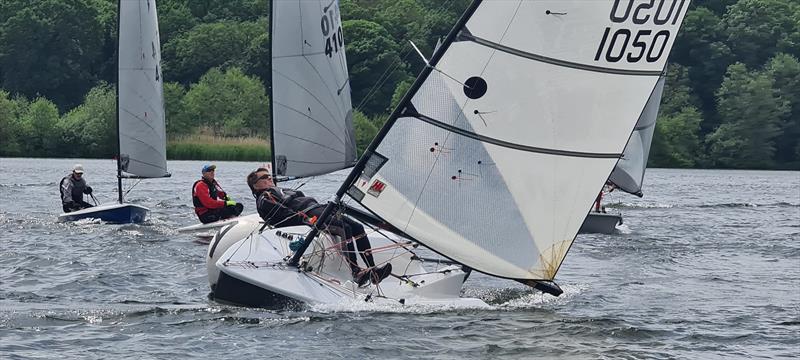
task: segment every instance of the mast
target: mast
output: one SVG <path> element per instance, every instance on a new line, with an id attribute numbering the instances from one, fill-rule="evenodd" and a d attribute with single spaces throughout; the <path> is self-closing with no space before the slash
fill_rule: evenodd
<path id="1" fill-rule="evenodd" d="M 274 24 L 274 11 L 273 0 L 268 1 L 269 10 L 268 29 L 269 30 L 268 39 L 270 52 L 268 65 L 269 71 L 269 82 L 267 91 L 268 91 L 270 111 L 269 123 L 270 131 L 270 151 L 271 173 L 274 179 L 277 169 L 275 159 L 274 125 L 274 115 L 273 92 L 273 79 L 272 64 Z"/>
<path id="2" fill-rule="evenodd" d="M 287 264 L 297 266 L 300 259 L 320 230 L 316 224 L 324 224 L 338 206 L 347 190 L 353 183 L 358 175 L 362 172 L 371 155 L 387 134 L 395 122 L 409 105 L 414 95 L 434 68 L 439 60 L 483 0 L 475 0 L 467 9 L 442 43 L 436 50 L 429 62 L 428 66 L 424 67 L 422 71 L 378 133 L 369 145 L 337 191 L 335 200 L 327 204 L 323 212 L 310 233 L 306 236 L 305 240 Z"/>
<path id="3" fill-rule="evenodd" d="M 123 203 L 122 182 L 121 157 L 121 147 L 120 124 L 119 102 L 120 82 L 120 74 L 119 70 L 120 62 L 120 41 L 121 19 L 121 13 L 122 9 L 121 0 L 118 0 L 117 32 L 117 57 L 116 61 L 117 73 L 117 82 L 115 98 L 116 106 L 116 116 L 117 138 L 117 154 L 116 152 L 117 168 L 118 201 L 121 205 Z"/>

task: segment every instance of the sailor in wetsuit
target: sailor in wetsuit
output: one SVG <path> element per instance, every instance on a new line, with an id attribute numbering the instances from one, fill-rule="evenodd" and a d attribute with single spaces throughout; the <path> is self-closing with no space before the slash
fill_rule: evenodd
<path id="1" fill-rule="evenodd" d="M 71 212 L 91 207 L 93 206 L 83 200 L 83 194 L 91 195 L 93 191 L 91 187 L 87 185 L 85 179 L 83 178 L 84 170 L 81 164 L 74 165 L 72 173 L 61 179 L 60 186 L 60 192 L 62 203 L 62 208 L 65 213 Z"/>
<path id="2" fill-rule="evenodd" d="M 247 182 L 256 199 L 256 204 L 259 215 L 269 224 L 276 227 L 313 224 L 323 211 L 325 206 L 320 204 L 312 197 L 305 196 L 301 191 L 277 187 L 267 169 L 259 168 L 248 175 Z M 359 223 L 346 216 L 342 215 L 328 219 L 326 229 L 330 232 L 342 238 L 347 249 L 346 253 L 354 280 L 360 287 L 371 280 L 375 285 L 391 274 L 391 264 L 388 263 L 380 267 L 376 267 L 371 251 L 371 247 L 363 226 Z M 356 251 L 353 241 L 357 245 L 360 255 L 368 268 L 364 270 L 360 269 L 357 263 Z"/>

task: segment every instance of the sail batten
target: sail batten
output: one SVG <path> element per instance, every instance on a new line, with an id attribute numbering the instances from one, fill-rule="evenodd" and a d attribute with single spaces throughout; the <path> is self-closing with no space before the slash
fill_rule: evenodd
<path id="1" fill-rule="evenodd" d="M 346 183 L 347 194 L 377 216 L 438 253 L 481 272 L 500 277 L 524 280 L 553 280 L 593 202 L 617 162 L 658 81 L 689 2 L 674 0 L 668 16 L 645 11 L 624 15 L 614 13 L 618 3 L 612 0 L 599 1 L 565 0 L 521 1 L 477 1 L 470 7 L 401 102 Z M 652 13 L 649 22 L 633 17 Z M 637 45 L 647 38 L 644 50 Z M 635 48 L 628 44 L 637 36 Z"/>
<path id="2" fill-rule="evenodd" d="M 272 48 L 271 57 L 272 95 L 272 150 L 275 173 L 282 176 L 299 177 L 323 174 L 353 166 L 356 160 L 356 146 L 352 120 L 353 112 L 338 2 L 334 0 L 272 1 L 271 33 Z"/>
<path id="3" fill-rule="evenodd" d="M 155 0 L 121 0 L 119 4 L 118 97 L 118 131 L 120 171 L 122 177 L 153 178 L 169 176 L 166 161 L 166 130 L 163 93 L 163 82 L 160 63 L 161 60 L 157 13 Z"/>

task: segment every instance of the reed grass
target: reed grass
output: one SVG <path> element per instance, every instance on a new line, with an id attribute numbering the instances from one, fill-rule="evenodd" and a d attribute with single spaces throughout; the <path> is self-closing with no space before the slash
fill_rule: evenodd
<path id="1" fill-rule="evenodd" d="M 167 146 L 167 158 L 173 160 L 198 160 L 241 161 L 268 161 L 271 157 L 269 146 L 269 142 L 267 139 L 252 137 L 232 138 L 207 135 L 192 135 L 177 139 L 169 140 Z"/>

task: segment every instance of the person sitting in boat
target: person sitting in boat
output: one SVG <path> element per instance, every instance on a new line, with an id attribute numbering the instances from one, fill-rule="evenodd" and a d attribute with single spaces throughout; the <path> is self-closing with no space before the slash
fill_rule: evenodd
<path id="1" fill-rule="evenodd" d="M 318 203 L 316 199 L 307 196 L 301 191 L 276 186 L 268 170 L 264 168 L 260 168 L 247 175 L 247 183 L 256 198 L 256 205 L 259 215 L 269 224 L 275 227 L 280 227 L 302 225 L 313 225 L 326 207 Z M 376 267 L 371 251 L 371 246 L 363 226 L 359 223 L 344 215 L 331 217 L 326 225 L 326 230 L 342 238 L 346 249 L 346 253 L 354 280 L 359 286 L 363 286 L 371 279 L 374 285 L 380 282 L 391 274 L 391 264 L 388 263 L 380 267 Z M 368 268 L 363 270 L 358 266 L 354 242 L 358 249 L 362 259 Z"/>
<path id="2" fill-rule="evenodd" d="M 221 187 L 219 183 L 215 180 L 215 175 L 216 165 L 210 164 L 202 167 L 202 178 L 194 183 L 192 189 L 192 196 L 195 212 L 201 222 L 205 224 L 238 216 L 243 212 L 243 205 L 231 199 Z"/>
<path id="3" fill-rule="evenodd" d="M 89 185 L 88 187 L 84 178 L 83 179 L 84 170 L 82 164 L 75 164 L 71 173 L 63 178 L 60 183 L 60 191 L 63 211 L 66 213 L 88 208 L 93 206 L 83 200 L 83 194 L 91 195 L 93 190 Z"/>
<path id="4" fill-rule="evenodd" d="M 606 213 L 605 206 L 601 206 L 602 199 L 604 195 L 614 191 L 616 187 L 613 183 L 607 181 L 603 188 L 598 195 L 596 199 L 594 204 L 594 208 L 595 212 L 600 213 Z"/>

